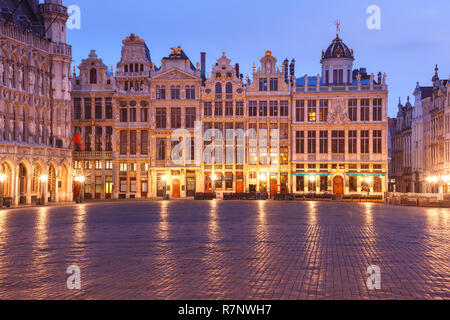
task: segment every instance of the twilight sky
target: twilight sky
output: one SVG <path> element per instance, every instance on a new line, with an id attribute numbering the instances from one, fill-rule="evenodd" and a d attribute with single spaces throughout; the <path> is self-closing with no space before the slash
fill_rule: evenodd
<path id="1" fill-rule="evenodd" d="M 171 47 L 180 45 L 194 63 L 200 60 L 200 51 L 207 52 L 207 72 L 224 51 L 233 63 L 239 63 L 243 74 L 250 74 L 253 63 L 258 63 L 266 50 L 271 50 L 280 63 L 286 58 L 296 58 L 296 76 L 315 75 L 320 72 L 321 51 L 326 49 L 335 36 L 336 30 L 334 23 L 338 18 L 341 22 L 341 37 L 348 46 L 354 49 L 356 61 L 353 68 L 367 67 L 369 73 L 387 72 L 390 92 L 389 116 L 396 116 L 399 96 L 404 101 L 413 91 L 418 80 L 421 85 L 430 85 L 435 65 L 439 65 L 441 79 L 450 77 L 450 31 L 448 22 L 450 9 L 450 0 L 434 0 L 427 2 L 416 0 L 343 0 L 339 1 L 279 0 L 275 1 L 263 0 L 165 0 L 130 0 L 126 1 L 112 0 L 63 0 L 64 5 L 78 5 L 81 9 L 81 30 L 68 30 L 68 41 L 73 47 L 74 65 L 78 66 L 82 59 L 86 57 L 91 49 L 95 49 L 106 65 L 115 67 L 120 58 L 122 40 L 132 32 L 146 40 L 152 59 L 159 66 L 161 58 L 168 55 Z M 381 9 L 381 30 L 369 30 L 365 24 L 369 16 L 366 12 L 369 5 L 378 5 Z"/>

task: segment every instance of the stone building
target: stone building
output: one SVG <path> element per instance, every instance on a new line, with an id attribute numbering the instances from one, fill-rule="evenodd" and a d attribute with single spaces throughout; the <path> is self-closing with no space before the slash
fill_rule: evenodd
<path id="1" fill-rule="evenodd" d="M 70 73 L 71 47 L 66 44 L 66 35 L 65 24 L 68 17 L 67 8 L 63 6 L 61 0 L 46 0 L 41 4 L 36 0 L 25 1 L 2 1 L 0 17 L 0 170 L 2 197 L 11 198 L 14 205 L 35 203 L 38 199 L 55 202 L 72 201 L 72 156 L 69 147 L 71 140 L 70 122 L 71 116 L 71 77 Z"/>
<path id="2" fill-rule="evenodd" d="M 95 198 L 114 198 L 189 197 L 198 192 L 234 193 L 257 192 L 273 195 L 280 193 L 333 193 L 339 196 L 350 193 L 372 193 L 381 195 L 387 189 L 387 87 L 384 74 L 368 75 L 365 69 L 353 70 L 354 54 L 338 36 L 322 56 L 322 74 L 315 77 L 305 76 L 297 79 L 295 75 L 295 60 L 284 60 L 279 66 L 271 51 L 267 51 L 260 61 L 260 66 L 254 65 L 252 77 L 244 80 L 237 63 L 233 65 L 224 53 L 213 66 L 210 74 L 206 75 L 206 53 L 200 53 L 200 61 L 194 65 L 182 49 L 178 46 L 156 66 L 143 39 L 133 34 L 123 41 L 122 57 L 114 75 L 93 52 L 79 67 L 79 75 L 74 74 L 74 109 L 73 132 L 81 126 L 85 149 L 75 152 L 74 166 L 77 174 L 87 176 L 84 192 Z M 86 107 L 91 114 L 86 117 Z"/>
<path id="3" fill-rule="evenodd" d="M 392 165 L 392 172 L 390 172 L 390 177 L 395 180 L 395 188 L 396 192 L 406 193 L 411 192 L 413 188 L 412 183 L 412 148 L 411 150 L 412 142 L 412 128 L 413 108 L 408 98 L 407 102 L 404 106 L 399 100 L 397 118 L 394 119 L 394 123 L 392 141 L 392 152 L 393 156 Z"/>
<path id="4" fill-rule="evenodd" d="M 382 194 L 387 190 L 388 180 L 388 131 L 387 121 L 388 99 L 388 88 L 386 84 L 386 76 L 379 73 L 377 78 L 372 74 L 368 74 L 365 68 L 353 70 L 354 52 L 337 36 L 322 54 L 322 72 L 316 76 L 304 76 L 296 80 L 296 88 L 293 94 L 292 131 L 292 158 L 293 190 L 297 193 L 307 192 L 330 193 L 340 196 L 347 194 Z"/>

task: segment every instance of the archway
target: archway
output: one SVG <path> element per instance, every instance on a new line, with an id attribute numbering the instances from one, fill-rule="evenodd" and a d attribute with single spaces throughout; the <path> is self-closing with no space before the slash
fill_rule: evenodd
<path id="1" fill-rule="evenodd" d="M 333 192 L 336 196 L 341 197 L 344 195 L 344 181 L 343 177 L 338 175 L 339 176 L 335 176 L 333 180 Z"/>
<path id="2" fill-rule="evenodd" d="M 4 174 L 6 178 L 2 185 L 2 194 L 3 198 L 11 198 L 12 196 L 12 170 L 9 164 L 5 162 L 0 167 L 0 174 Z"/>

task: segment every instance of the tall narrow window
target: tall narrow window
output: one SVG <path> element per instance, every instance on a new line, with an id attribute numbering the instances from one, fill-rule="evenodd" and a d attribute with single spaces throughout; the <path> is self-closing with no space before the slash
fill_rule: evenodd
<path id="1" fill-rule="evenodd" d="M 348 112 L 350 121 L 357 121 L 357 99 L 350 99 L 348 102 Z"/>
<path id="2" fill-rule="evenodd" d="M 172 108 L 171 111 L 171 127 L 176 129 L 181 128 L 181 108 Z"/>
<path id="3" fill-rule="evenodd" d="M 259 79 L 259 91 L 267 91 L 268 87 L 267 79 L 263 78 L 265 79 Z"/>
<path id="4" fill-rule="evenodd" d="M 222 100 L 222 84 L 218 82 L 217 84 L 216 82 L 215 89 L 215 98 L 220 100 L 221 98 Z"/>
<path id="5" fill-rule="evenodd" d="M 368 99 L 361 99 L 361 106 L 360 108 L 361 118 L 360 120 L 365 122 L 369 121 L 370 104 L 370 100 Z"/>
<path id="6" fill-rule="evenodd" d="M 111 119 L 113 118 L 112 103 L 112 98 L 108 97 L 109 98 L 105 98 L 105 118 L 107 119 Z"/>
<path id="7" fill-rule="evenodd" d="M 236 116 L 244 116 L 244 102 L 242 101 L 237 101 L 236 104 Z"/>
<path id="8" fill-rule="evenodd" d="M 296 153 L 299 154 L 303 154 L 305 151 L 304 131 L 297 131 L 296 134 Z"/>
<path id="9" fill-rule="evenodd" d="M 373 153 L 376 154 L 381 154 L 382 152 L 382 131 L 376 130 L 377 131 L 373 131 Z"/>
<path id="10" fill-rule="evenodd" d="M 328 131 L 320 131 L 320 153 L 323 154 L 327 154 L 328 152 Z"/>
<path id="11" fill-rule="evenodd" d="M 94 68 L 93 67 L 90 71 L 90 84 L 97 84 L 97 70 Z"/>
<path id="12" fill-rule="evenodd" d="M 148 153 L 148 147 L 149 143 L 148 136 L 148 131 L 146 130 L 142 130 L 141 133 L 141 154 L 143 155 L 147 155 Z"/>
<path id="13" fill-rule="evenodd" d="M 106 127 L 106 142 L 105 151 L 112 151 L 112 140 L 113 128 L 111 127 Z"/>
<path id="14" fill-rule="evenodd" d="M 84 101 L 84 118 L 88 120 L 92 118 L 92 114 L 91 116 L 92 111 L 91 98 L 85 98 Z"/>
<path id="15" fill-rule="evenodd" d="M 311 154 L 316 154 L 316 132 L 314 131 L 308 131 L 308 153 Z"/>
<path id="16" fill-rule="evenodd" d="M 222 102 L 215 102 L 215 106 L 214 115 L 217 116 L 222 116 L 223 114 L 223 106 Z"/>
<path id="17" fill-rule="evenodd" d="M 335 154 L 344 154 L 345 152 L 345 131 L 333 131 L 332 134 L 332 153 Z"/>
<path id="18" fill-rule="evenodd" d="M 166 109 L 164 108 L 157 108 L 156 111 L 156 128 L 159 129 L 166 129 Z"/>
<path id="19" fill-rule="evenodd" d="M 270 81 L 270 91 L 278 91 L 278 79 L 276 78 L 271 78 Z"/>
<path id="20" fill-rule="evenodd" d="M 127 154 L 128 138 L 128 133 L 126 130 L 122 130 L 121 132 L 120 130 L 120 154 L 125 155 Z"/>
<path id="21" fill-rule="evenodd" d="M 102 119 L 102 98 L 95 98 L 95 119 Z"/>
<path id="22" fill-rule="evenodd" d="M 369 154 L 369 131 L 361 131 L 361 153 L 364 154 Z"/>
<path id="23" fill-rule="evenodd" d="M 316 122 L 316 111 L 317 113 L 316 106 L 316 100 L 309 100 L 308 103 L 308 121 L 311 122 Z"/>
<path id="24" fill-rule="evenodd" d="M 137 152 L 137 134 L 136 130 L 131 130 L 130 133 L 130 153 L 131 155 L 135 155 Z"/>
<path id="25" fill-rule="evenodd" d="M 328 100 L 320 100 L 320 113 L 319 117 L 320 117 L 319 121 L 322 122 L 326 122 L 328 119 Z"/>
<path id="26" fill-rule="evenodd" d="M 266 117 L 267 115 L 267 101 L 260 101 L 259 104 L 259 116 L 262 117 Z"/>
<path id="27" fill-rule="evenodd" d="M 374 99 L 373 102 L 373 121 L 382 121 L 382 99 Z"/>
<path id="28" fill-rule="evenodd" d="M 280 116 L 285 117 L 289 116 L 289 102 L 287 101 L 280 101 Z"/>
<path id="29" fill-rule="evenodd" d="M 74 119 L 77 120 L 81 120 L 81 99 L 79 98 L 74 98 Z"/>
<path id="30" fill-rule="evenodd" d="M 95 151 L 102 151 L 102 144 L 103 132 L 102 127 L 96 127 L 95 130 Z"/>
<path id="31" fill-rule="evenodd" d="M 157 160 L 165 160 L 166 158 L 166 141 L 163 139 L 158 139 L 157 142 Z"/>
<path id="32" fill-rule="evenodd" d="M 233 99 L 233 88 L 232 83 L 227 83 L 226 86 L 226 99 L 229 100 Z"/>
<path id="33" fill-rule="evenodd" d="M 278 115 L 278 101 L 270 101 L 270 116 L 277 117 Z"/>
<path id="34" fill-rule="evenodd" d="M 349 146 L 349 153 L 352 154 L 356 154 L 357 152 L 357 131 L 349 131 L 348 134 L 349 138 L 348 142 Z"/>
<path id="35" fill-rule="evenodd" d="M 196 117 L 196 109 L 192 107 L 188 108 L 186 108 L 185 115 L 185 127 L 189 129 L 193 129 L 195 125 Z"/>
<path id="36" fill-rule="evenodd" d="M 205 102 L 204 105 L 204 113 L 203 111 L 204 116 L 212 116 L 212 103 L 210 102 Z"/>
<path id="37" fill-rule="evenodd" d="M 231 101 L 227 101 L 226 103 L 225 101 L 225 116 L 233 116 L 233 103 Z"/>
<path id="38" fill-rule="evenodd" d="M 296 122 L 305 122 L 305 101 L 303 100 L 297 100 L 296 103 Z"/>
<path id="39" fill-rule="evenodd" d="M 252 117 L 256 117 L 257 115 L 257 102 L 255 101 L 250 101 L 249 104 L 249 116 Z"/>

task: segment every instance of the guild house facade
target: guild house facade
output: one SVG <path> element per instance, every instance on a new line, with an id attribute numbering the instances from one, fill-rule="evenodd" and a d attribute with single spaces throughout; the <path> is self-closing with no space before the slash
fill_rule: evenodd
<path id="1" fill-rule="evenodd" d="M 74 72 L 72 97 L 73 103 L 72 133 L 79 132 L 83 142 L 75 146 L 73 164 L 75 177 L 83 177 L 75 185 L 75 197 L 82 193 L 88 198 L 148 198 L 168 196 L 174 198 L 192 197 L 197 193 L 244 193 L 259 192 L 271 195 L 282 193 L 328 193 L 340 197 L 346 194 L 382 194 L 387 191 L 388 149 L 387 108 L 388 90 L 385 73 L 371 74 L 364 68 L 354 69 L 355 54 L 338 35 L 321 55 L 321 71 L 315 76 L 296 76 L 295 59 L 279 62 L 270 50 L 266 52 L 253 67 L 251 77 L 244 78 L 238 63 L 233 65 L 224 52 L 206 73 L 206 54 L 201 52 L 199 62 L 194 64 L 180 47 L 175 47 L 158 63 L 154 62 L 145 41 L 132 33 L 123 42 L 121 59 L 116 68 L 106 66 L 93 50 Z"/>
<path id="2" fill-rule="evenodd" d="M 67 8 L 63 6 L 61 0 L 46 0 L 40 4 L 38 0 L 18 1 L 1 1 L 0 24 L 0 203 L 7 202 L 14 205 L 41 202 L 53 202 L 72 201 L 72 155 L 70 145 L 72 135 L 69 124 L 71 120 L 71 81 L 70 77 L 71 47 L 66 44 L 66 35 L 65 24 L 68 17 Z"/>

